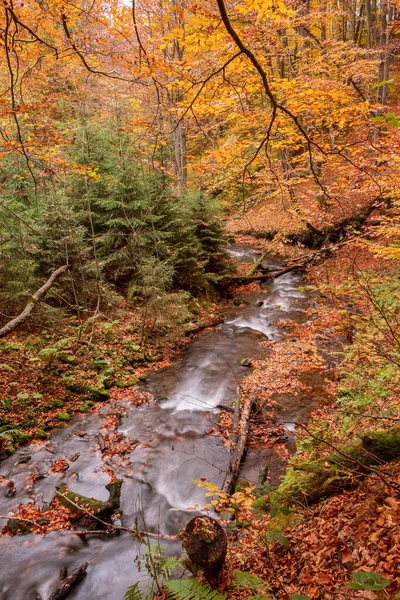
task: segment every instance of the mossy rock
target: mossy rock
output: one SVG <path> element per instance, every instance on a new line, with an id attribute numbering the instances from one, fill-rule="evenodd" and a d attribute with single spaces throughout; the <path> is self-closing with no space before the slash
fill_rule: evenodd
<path id="1" fill-rule="evenodd" d="M 135 387 L 133 386 L 137 385 L 138 381 L 136 378 L 131 378 L 125 385 L 125 387 Z"/>
<path id="2" fill-rule="evenodd" d="M 65 382 L 68 390 L 74 393 L 81 394 L 86 394 L 90 390 L 90 386 L 85 385 L 76 383 L 69 382 Z"/>
<path id="3" fill-rule="evenodd" d="M 36 437 L 43 440 L 47 438 L 47 436 L 46 431 L 45 431 L 42 429 L 37 429 L 34 435 L 34 437 Z"/>
<path id="4" fill-rule="evenodd" d="M 299 462 L 288 468 L 284 480 L 277 490 L 270 495 L 271 506 L 285 505 L 290 506 L 297 503 L 310 504 L 317 502 L 323 498 L 339 493 L 346 489 L 350 489 L 357 486 L 360 481 L 360 476 L 364 476 L 370 473 L 369 467 L 400 458 L 400 427 L 390 429 L 365 433 L 362 437 L 351 445 L 339 446 L 338 449 L 342 454 L 335 452 L 326 457 Z"/>
<path id="5" fill-rule="evenodd" d="M 30 533 L 31 533 L 31 531 L 27 523 L 14 518 L 10 518 L 7 522 L 7 526 L 12 535 L 20 534 L 22 535 L 26 535 Z"/>
<path id="6" fill-rule="evenodd" d="M 386 431 L 369 432 L 361 437 L 363 446 L 366 450 L 382 460 L 388 462 L 395 459 L 400 458 L 400 427 L 396 427 Z"/>
<path id="7" fill-rule="evenodd" d="M 147 363 L 148 361 L 147 357 L 142 353 L 136 353 L 138 354 L 126 355 L 126 357 L 125 357 L 128 363 L 132 366 L 140 366 Z"/>
<path id="8" fill-rule="evenodd" d="M 106 401 L 110 399 L 110 394 L 107 390 L 98 388 L 90 388 L 89 386 L 88 391 L 88 398 L 96 402 Z"/>
<path id="9" fill-rule="evenodd" d="M 91 365 L 91 369 L 92 368 L 99 371 L 108 370 L 106 369 L 111 368 L 110 363 L 107 359 L 101 358 L 98 358 L 94 359 Z"/>
<path id="10" fill-rule="evenodd" d="M 107 390 L 114 386 L 115 385 L 115 381 L 113 377 L 111 375 L 103 378 L 102 377 L 102 382 L 105 389 Z"/>
<path id="11" fill-rule="evenodd" d="M 64 401 L 60 399 L 50 399 L 44 406 L 43 404 L 42 410 L 46 412 L 56 408 L 62 408 L 64 405 Z"/>
<path id="12" fill-rule="evenodd" d="M 90 400 L 88 400 L 82 404 L 79 409 L 80 412 L 84 413 L 88 413 L 94 405 L 94 402 Z"/>
<path id="13" fill-rule="evenodd" d="M 148 355 L 145 357 L 148 362 L 158 362 L 162 360 L 163 358 L 163 354 L 160 354 L 156 355 Z"/>
<path id="14" fill-rule="evenodd" d="M 62 422 L 66 422 L 70 421 L 70 417 L 71 418 L 69 414 L 65 412 L 58 414 L 57 417 L 58 421 Z"/>

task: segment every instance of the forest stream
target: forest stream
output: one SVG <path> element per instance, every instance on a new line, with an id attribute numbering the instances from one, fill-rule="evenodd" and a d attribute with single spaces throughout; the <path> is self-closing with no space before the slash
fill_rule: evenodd
<path id="1" fill-rule="evenodd" d="M 0 515 L 6 515 L 20 504 L 32 501 L 40 506 L 51 502 L 56 487 L 66 483 L 72 491 L 107 501 L 109 477 L 102 469 L 103 463 L 99 434 L 110 415 L 119 415 L 118 431 L 131 440 L 140 442 L 123 458 L 115 454 L 110 463 L 117 476 L 122 479 L 121 507 L 124 526 L 134 527 L 135 517 L 146 531 L 174 534 L 207 503 L 203 491 L 192 480 L 204 478 L 222 487 L 229 464 L 229 452 L 218 435 L 207 434 L 215 425 L 222 406 L 228 406 L 236 396 L 238 383 L 249 370 L 238 364 L 245 357 L 257 358 L 261 340 L 279 341 L 285 334 L 285 329 L 274 326 L 275 322 L 291 320 L 303 323 L 307 318 L 306 309 L 310 299 L 307 292 L 301 290 L 301 275 L 292 272 L 262 285 L 263 292 L 240 294 L 242 305 L 234 312 L 226 312 L 224 322 L 215 329 L 205 331 L 192 341 L 174 364 L 152 374 L 141 388 L 154 395 L 156 401 L 137 407 L 126 399 L 105 406 L 99 412 L 74 418 L 69 424 L 53 430 L 49 445 L 33 444 L 19 448 L 11 457 L 1 463 L 1 473 L 15 484 L 16 493 L 9 498 L 4 487 L 0 491 Z M 72 570 L 85 562 L 89 563 L 87 576 L 67 597 L 82 600 L 121 600 L 129 586 L 147 576 L 144 571 L 138 572 L 134 561 L 141 549 L 128 533 L 108 537 L 104 535 L 88 536 L 84 539 L 69 531 L 51 533 L 44 537 L 32 534 L 1 537 L 0 542 L 0 597 L 4 600 L 46 600 L 57 585 L 60 569 L 66 567 Z M 266 459 L 262 451 L 252 449 L 246 457 L 241 474 L 250 481 L 256 481 Z M 303 402 L 300 406 L 283 406 L 279 417 L 287 424 L 307 416 L 310 407 Z M 254 248 L 232 245 L 227 249 L 234 259 L 251 263 L 257 255 Z M 78 456 L 65 473 L 49 473 L 52 463 L 76 455 Z M 168 553 L 180 553 L 180 542 L 162 541 Z M 273 269 L 279 267 L 278 261 L 269 258 L 262 264 Z M 272 468 L 271 478 L 279 476 Z"/>

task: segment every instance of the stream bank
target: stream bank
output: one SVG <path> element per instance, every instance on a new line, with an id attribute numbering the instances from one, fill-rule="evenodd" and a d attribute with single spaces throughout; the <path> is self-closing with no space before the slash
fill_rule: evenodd
<path id="1" fill-rule="evenodd" d="M 15 492 L 9 496 L 9 484 L 3 485 L 0 503 L 0 515 L 15 510 L 19 504 L 35 503 L 39 507 L 50 503 L 56 487 L 66 483 L 74 492 L 107 501 L 110 474 L 123 480 L 121 502 L 124 525 L 132 528 L 137 520 L 148 532 L 174 533 L 205 506 L 204 492 L 193 483 L 193 479 L 207 479 L 222 487 L 229 463 L 229 452 L 218 432 L 219 406 L 228 406 L 235 397 L 238 384 L 249 371 L 238 363 L 245 357 L 263 360 L 263 344 L 279 347 L 286 335 L 284 324 L 288 321 L 302 325 L 307 319 L 307 310 L 312 299 L 301 288 L 301 275 L 289 273 L 252 291 L 245 291 L 237 296 L 241 303 L 235 312 L 229 311 L 223 323 L 215 329 L 201 334 L 190 344 L 176 363 L 152 374 L 142 388 L 154 396 L 157 401 L 138 407 L 126 398 L 106 406 L 97 413 L 75 418 L 63 428 L 55 431 L 49 442 L 22 447 L 0 466 L 6 482 L 12 482 Z M 83 539 L 70 532 L 53 532 L 43 538 L 35 534 L 0 538 L 0 553 L 9 558 L 0 565 L 2 599 L 9 600 L 46 599 L 55 587 L 60 569 L 66 566 L 72 569 L 85 562 L 89 562 L 88 575 L 69 596 L 82 599 L 122 598 L 129 584 L 146 576 L 136 571 L 134 560 L 140 549 L 127 533 L 117 537 L 89 536 Z M 304 395 L 300 407 L 290 399 L 290 387 L 280 400 L 281 414 L 279 418 L 289 424 L 306 417 L 310 407 Z M 248 454 L 244 466 L 243 476 L 252 481 L 265 459 L 272 459 L 268 443 L 260 452 L 261 439 Z M 232 256 L 246 262 L 253 262 L 254 248 L 232 245 L 229 250 Z M 167 552 L 179 552 L 180 543 L 168 541 Z M 281 459 L 274 472 L 276 481 L 284 463 Z M 53 467 L 63 460 L 69 468 L 58 470 Z M 276 267 L 279 262 L 267 259 L 264 266 Z M 293 444 L 290 427 L 284 445 Z"/>

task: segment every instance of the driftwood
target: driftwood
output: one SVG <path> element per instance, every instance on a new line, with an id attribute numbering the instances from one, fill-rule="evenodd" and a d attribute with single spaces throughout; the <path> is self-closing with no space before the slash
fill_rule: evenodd
<path id="1" fill-rule="evenodd" d="M 70 265 L 64 265 L 53 272 L 43 286 L 34 293 L 23 311 L 16 317 L 7 323 L 4 327 L 0 329 L 0 338 L 5 336 L 12 332 L 30 316 L 36 304 L 50 289 L 54 284 L 56 280 L 70 268 Z"/>
<path id="2" fill-rule="evenodd" d="M 201 569 L 206 580 L 210 582 L 215 582 L 219 575 L 225 560 L 227 549 L 227 537 L 225 531 L 217 521 L 207 516 L 197 516 L 189 521 L 184 532 L 181 535 L 183 546 L 192 564 Z"/>
<path id="3" fill-rule="evenodd" d="M 235 486 L 240 473 L 240 469 L 243 457 L 246 447 L 249 428 L 249 422 L 253 406 L 256 400 L 257 394 L 253 393 L 246 401 L 241 414 L 238 427 L 237 441 L 231 453 L 231 459 L 228 473 L 223 488 L 222 488 L 225 493 L 230 494 L 234 491 Z"/>
<path id="4" fill-rule="evenodd" d="M 66 571 L 62 570 L 60 574 L 61 580 L 58 585 L 57 589 L 49 596 L 48 600 L 61 600 L 67 596 L 72 589 L 86 577 L 87 571 L 88 563 L 84 563 L 69 576 Z"/>

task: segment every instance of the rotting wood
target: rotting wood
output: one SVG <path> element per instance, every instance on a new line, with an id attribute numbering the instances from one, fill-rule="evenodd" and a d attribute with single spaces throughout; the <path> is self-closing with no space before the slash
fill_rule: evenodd
<path id="1" fill-rule="evenodd" d="M 12 332 L 20 325 L 27 320 L 27 319 L 31 314 L 34 308 L 39 301 L 51 288 L 54 284 L 56 280 L 70 268 L 70 265 L 66 264 L 54 271 L 52 273 L 44 285 L 35 292 L 31 297 L 24 310 L 16 317 L 10 321 L 3 327 L 0 330 L 0 338 L 5 336 Z"/>
<path id="2" fill-rule="evenodd" d="M 253 275 L 260 269 L 262 265 L 262 261 L 263 261 L 266 255 L 266 253 L 264 253 L 255 261 L 248 271 L 246 275 L 248 277 Z"/>
<path id="3" fill-rule="evenodd" d="M 227 536 L 225 531 L 215 519 L 207 516 L 197 516 L 190 520 L 185 529 L 180 536 L 182 540 L 183 546 L 192 564 L 201 569 L 204 577 L 207 581 L 213 584 L 217 581 L 226 558 L 227 546 Z"/>
<path id="4" fill-rule="evenodd" d="M 88 563 L 84 563 L 77 569 L 68 576 L 66 571 L 62 570 L 62 578 L 58 585 L 57 589 L 49 596 L 48 600 L 61 600 L 67 596 L 72 589 L 86 577 L 87 573 Z M 65 573 L 67 575 L 64 577 Z"/>
<path id="5" fill-rule="evenodd" d="M 246 448 L 249 429 L 249 423 L 252 410 L 257 397 L 257 392 L 255 392 L 246 400 L 240 417 L 237 442 L 231 453 L 231 459 L 228 473 L 224 484 L 222 490 L 229 495 L 233 492 L 240 473 L 240 469 L 244 453 Z"/>

